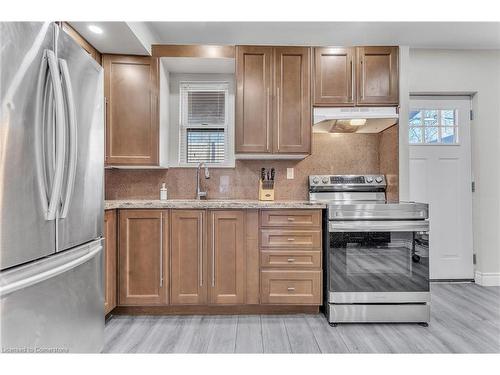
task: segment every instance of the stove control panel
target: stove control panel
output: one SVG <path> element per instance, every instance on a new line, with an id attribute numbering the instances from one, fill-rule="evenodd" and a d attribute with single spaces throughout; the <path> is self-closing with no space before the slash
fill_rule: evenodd
<path id="1" fill-rule="evenodd" d="M 386 180 L 384 175 L 311 175 L 309 178 L 309 188 L 321 188 L 325 189 L 332 188 L 336 190 L 340 190 L 344 189 L 349 190 L 353 188 L 376 188 L 378 189 L 386 187 Z"/>

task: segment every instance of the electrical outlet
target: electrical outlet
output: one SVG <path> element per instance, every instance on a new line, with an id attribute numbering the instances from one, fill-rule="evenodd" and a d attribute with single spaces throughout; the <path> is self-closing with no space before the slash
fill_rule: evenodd
<path id="1" fill-rule="evenodd" d="M 223 176 L 220 176 L 219 185 L 219 192 L 222 193 L 229 193 L 229 184 L 230 186 L 229 176 L 225 175 L 221 175 Z"/>
<path id="2" fill-rule="evenodd" d="M 294 168 L 287 168 L 287 179 L 294 179 Z"/>

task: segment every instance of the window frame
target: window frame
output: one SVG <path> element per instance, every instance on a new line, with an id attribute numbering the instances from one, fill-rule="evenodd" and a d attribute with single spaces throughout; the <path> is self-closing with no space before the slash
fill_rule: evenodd
<path id="1" fill-rule="evenodd" d="M 460 146 L 460 135 L 458 119 L 458 112 L 456 108 L 425 108 L 414 108 L 409 110 L 407 141 L 410 146 Z M 432 126 L 426 126 L 424 123 L 424 111 L 437 111 L 437 124 Z M 425 128 L 437 128 L 439 141 L 432 143 L 425 142 Z M 449 143 L 445 143 L 441 142 L 443 128 L 453 128 L 454 132 L 455 142 Z M 442 124 L 442 112 L 447 111 L 454 111 L 454 124 L 451 126 L 447 126 Z M 422 129 L 422 141 L 417 143 L 410 142 L 410 131 L 413 129 Z M 415 125 L 411 124 L 410 120 L 410 116 L 411 112 L 420 112 L 421 116 L 420 125 Z"/>
<path id="2" fill-rule="evenodd" d="M 224 129 L 224 161 L 217 163 L 205 162 L 206 166 L 212 168 L 235 168 L 234 141 L 234 83 L 229 80 L 221 79 L 213 80 L 199 79 L 182 79 L 177 82 L 179 95 L 178 106 L 178 121 L 177 158 L 175 165 L 171 165 L 172 167 L 195 168 L 198 166 L 198 162 L 187 162 L 187 155 L 188 145 L 187 140 L 188 130 Z M 203 124 L 191 125 L 187 124 L 187 94 L 184 98 L 185 89 L 182 86 L 190 85 L 204 89 L 202 90 L 225 91 L 225 118 L 224 125 L 219 124 L 215 124 L 201 125 Z"/>

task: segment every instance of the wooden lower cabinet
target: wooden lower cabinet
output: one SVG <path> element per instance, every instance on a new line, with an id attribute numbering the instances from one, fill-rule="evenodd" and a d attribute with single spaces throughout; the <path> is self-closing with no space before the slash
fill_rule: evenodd
<path id="1" fill-rule="evenodd" d="M 164 311 L 215 311 L 222 308 L 237 312 L 246 306 L 256 309 L 261 304 L 264 312 L 275 305 L 313 307 L 321 304 L 322 273 L 321 268 L 321 211 L 282 210 L 275 213 L 257 210 L 233 209 L 219 210 L 181 209 L 159 210 L 154 209 L 134 210 L 119 210 L 119 288 L 118 309 L 135 308 L 141 307 Z M 112 213 L 107 214 L 108 220 L 112 221 Z"/>
<path id="2" fill-rule="evenodd" d="M 321 305 L 321 282 L 322 272 L 319 270 L 307 271 L 303 270 L 299 271 L 295 270 L 261 270 L 261 299 L 262 303 L 275 304 L 312 304 Z"/>
<path id="3" fill-rule="evenodd" d="M 105 314 L 107 314 L 113 310 L 117 305 L 116 291 L 117 289 L 116 279 L 117 255 L 116 232 L 116 210 L 106 210 L 104 217 L 104 279 L 105 283 L 104 292 L 104 302 Z"/>
<path id="4" fill-rule="evenodd" d="M 199 210 L 172 210 L 171 223 L 171 303 L 183 305 L 188 304 L 243 304 L 245 300 L 245 273 L 244 211 L 238 210 L 211 210 L 207 211 Z"/>
<path id="5" fill-rule="evenodd" d="M 322 301 L 322 214 L 322 210 L 292 210 L 262 210 L 259 230 L 260 234 L 260 304 L 289 305 L 320 305 Z"/>
<path id="6" fill-rule="evenodd" d="M 207 276 L 206 235 L 206 214 L 204 210 L 171 210 L 171 303 L 180 305 L 191 304 L 201 305 L 207 303 L 207 286 L 208 280 Z"/>
<path id="7" fill-rule="evenodd" d="M 210 281 L 209 288 L 209 304 L 243 304 L 245 300 L 245 259 L 244 226 L 244 212 L 237 210 L 228 210 L 226 211 L 211 211 L 208 235 L 210 244 L 209 247 L 210 251 L 208 256 Z"/>
<path id="8" fill-rule="evenodd" d="M 143 209 L 145 210 L 120 210 L 119 217 L 119 305 L 159 305 L 168 303 L 168 238 L 169 234 L 168 227 L 169 211 L 161 210 Z"/>
<path id="9" fill-rule="evenodd" d="M 255 305 L 260 303 L 260 273 L 259 264 L 260 260 L 259 251 L 259 210 L 245 210 L 245 235 L 246 271 L 245 303 L 249 305 Z"/>
<path id="10" fill-rule="evenodd" d="M 286 267 L 310 267 L 317 268 L 321 267 L 321 259 L 322 251 L 312 251 L 308 250 L 304 251 L 288 250 L 271 251 L 263 250 L 261 253 L 261 267 L 274 267 L 279 268 Z"/>
<path id="11" fill-rule="evenodd" d="M 309 210 L 278 210 L 275 209 L 271 210 L 261 210 L 261 225 L 264 227 L 286 227 L 297 228 L 320 227 L 322 218 L 321 211 L 308 209 Z"/>
<path id="12" fill-rule="evenodd" d="M 285 228 L 278 229 L 265 229 L 261 230 L 261 246 L 271 248 L 283 248 L 306 249 L 321 248 L 321 229 L 301 230 L 292 230 Z"/>

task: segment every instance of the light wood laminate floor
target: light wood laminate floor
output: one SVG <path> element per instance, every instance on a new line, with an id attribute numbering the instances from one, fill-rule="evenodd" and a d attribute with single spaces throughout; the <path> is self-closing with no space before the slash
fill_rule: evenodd
<path id="1" fill-rule="evenodd" d="M 106 323 L 104 352 L 115 353 L 492 353 L 500 353 L 500 287 L 482 287 L 472 283 L 432 283 L 431 321 L 428 328 L 413 324 L 347 324 L 330 327 L 322 314 L 280 315 L 158 316 L 114 316 Z"/>

